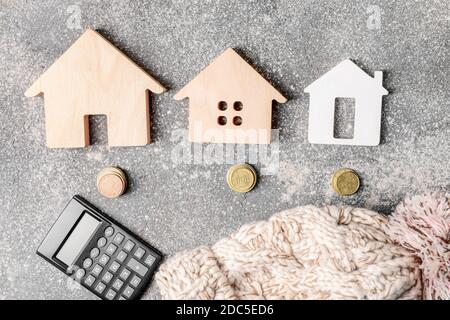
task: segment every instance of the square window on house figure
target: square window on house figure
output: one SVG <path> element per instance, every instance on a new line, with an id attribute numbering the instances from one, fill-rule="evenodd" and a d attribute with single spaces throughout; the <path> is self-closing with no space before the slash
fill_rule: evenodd
<path id="1" fill-rule="evenodd" d="M 340 98 L 335 98 L 334 121 L 334 125 L 333 134 L 334 138 L 339 139 L 352 139 L 354 136 L 355 109 L 355 98 Z"/>

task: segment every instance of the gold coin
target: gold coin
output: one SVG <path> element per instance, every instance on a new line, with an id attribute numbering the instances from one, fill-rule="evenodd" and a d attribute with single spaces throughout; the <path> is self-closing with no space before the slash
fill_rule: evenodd
<path id="1" fill-rule="evenodd" d="M 243 193 L 248 192 L 252 190 L 256 184 L 257 177 L 256 172 L 253 167 L 247 164 L 240 164 L 232 166 L 228 171 L 227 176 L 227 182 L 230 187 L 233 191 Z"/>
<path id="2" fill-rule="evenodd" d="M 107 167 L 100 171 L 97 177 L 97 187 L 99 192 L 104 196 L 108 198 L 114 198 L 118 197 L 124 193 L 126 189 L 127 185 L 127 181 L 125 173 L 121 169 L 114 167 Z"/>
<path id="3" fill-rule="evenodd" d="M 354 170 L 346 168 L 342 168 L 335 172 L 332 179 L 332 186 L 335 192 L 343 196 L 349 196 L 355 194 L 359 190 L 360 184 L 360 180 L 358 174 Z"/>

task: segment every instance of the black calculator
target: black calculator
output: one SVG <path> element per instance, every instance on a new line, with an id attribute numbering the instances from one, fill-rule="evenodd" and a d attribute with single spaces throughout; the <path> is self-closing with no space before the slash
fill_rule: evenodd
<path id="1" fill-rule="evenodd" d="M 101 212 L 79 196 L 74 196 L 60 215 L 38 248 L 36 253 L 102 299 L 111 300 L 127 300 L 136 299 L 140 297 L 151 280 L 154 273 L 162 259 L 162 254 L 108 216 Z"/>

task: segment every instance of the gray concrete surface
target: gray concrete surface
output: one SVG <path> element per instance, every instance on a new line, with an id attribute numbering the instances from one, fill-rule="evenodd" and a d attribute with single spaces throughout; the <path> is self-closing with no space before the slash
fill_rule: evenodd
<path id="1" fill-rule="evenodd" d="M 245 223 L 266 218 L 281 210 L 307 204 L 344 204 L 365 207 L 387 213 L 406 195 L 449 187 L 450 122 L 449 29 L 450 2 L 446 0 L 418 1 L 310 1 L 190 1 L 186 0 L 134 1 L 30 1 L 0 0 L 0 13 L 0 299 L 90 299 L 96 297 L 66 281 L 64 275 L 35 255 L 36 248 L 68 200 L 75 194 L 82 195 L 154 245 L 168 256 L 181 250 L 215 242 Z M 45 148 L 43 98 L 24 98 L 25 89 L 67 49 L 87 26 L 94 27 L 170 89 L 166 94 L 154 97 L 152 108 L 154 144 L 138 148 L 107 148 L 104 121 L 93 118 L 94 145 L 84 149 L 62 150 Z M 288 103 L 274 108 L 274 128 L 279 129 L 279 169 L 276 175 L 261 176 L 256 190 L 244 195 L 232 193 L 224 181 L 229 164 L 176 164 L 171 156 L 178 143 L 173 137 L 174 131 L 187 128 L 187 101 L 177 102 L 171 97 L 226 47 L 234 47 L 290 99 Z M 367 71 L 385 70 L 385 87 L 392 93 L 384 99 L 382 134 L 382 144 L 378 147 L 358 147 L 311 145 L 307 141 L 308 96 L 302 91 L 306 86 L 345 58 L 352 58 Z M 131 183 L 128 193 L 116 200 L 103 199 L 95 189 L 96 173 L 106 165 L 118 165 L 127 171 Z M 363 187 L 357 195 L 347 198 L 336 196 L 330 186 L 331 174 L 340 167 L 352 167 L 362 176 Z M 144 298 L 159 298 L 158 290 L 154 283 Z M 381 24 L 377 27 L 372 4 L 381 11 Z"/>

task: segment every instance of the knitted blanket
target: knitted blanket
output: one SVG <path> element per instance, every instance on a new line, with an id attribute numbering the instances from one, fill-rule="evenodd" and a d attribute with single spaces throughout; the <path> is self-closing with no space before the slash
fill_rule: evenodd
<path id="1" fill-rule="evenodd" d="M 417 197 L 404 201 L 390 217 L 369 210 L 346 207 L 326 206 L 322 208 L 311 206 L 300 207 L 275 214 L 268 220 L 245 225 L 229 237 L 221 240 L 215 244 L 180 253 L 167 260 L 156 275 L 156 280 L 164 299 L 419 299 L 423 298 L 450 299 L 449 275 L 450 259 L 449 247 L 450 217 L 449 197 L 441 194 L 430 194 L 424 197 Z"/>

